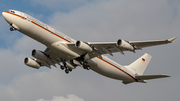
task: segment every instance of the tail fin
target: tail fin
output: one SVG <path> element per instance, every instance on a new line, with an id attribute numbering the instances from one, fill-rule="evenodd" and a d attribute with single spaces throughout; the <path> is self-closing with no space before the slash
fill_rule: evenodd
<path id="1" fill-rule="evenodd" d="M 125 67 L 127 67 L 127 68 L 132 70 L 136 72 L 138 76 L 139 75 L 142 75 L 144 72 L 152 57 L 152 56 L 146 53 L 145 54 L 129 65 Z"/>

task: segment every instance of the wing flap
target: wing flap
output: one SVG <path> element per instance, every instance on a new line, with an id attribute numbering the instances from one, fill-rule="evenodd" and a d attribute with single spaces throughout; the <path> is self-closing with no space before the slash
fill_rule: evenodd
<path id="1" fill-rule="evenodd" d="M 171 77 L 168 75 L 161 74 L 159 75 L 138 75 L 134 77 L 137 78 L 139 80 L 143 80 L 156 79 L 160 78 Z"/>

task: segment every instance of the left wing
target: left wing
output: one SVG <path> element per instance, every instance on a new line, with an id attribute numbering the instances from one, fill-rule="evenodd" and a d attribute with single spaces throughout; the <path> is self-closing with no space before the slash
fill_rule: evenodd
<path id="1" fill-rule="evenodd" d="M 138 49 L 141 48 L 139 49 L 143 48 L 153 46 L 166 44 L 174 42 L 177 38 L 178 37 L 176 37 L 169 39 L 165 40 L 161 40 L 149 41 L 139 41 L 129 42 L 132 44 Z"/>
<path id="2" fill-rule="evenodd" d="M 124 52 L 122 51 L 130 51 L 135 52 L 135 50 L 137 50 L 147 47 L 153 46 L 166 44 L 174 42 L 176 39 L 176 37 L 173 38 L 165 40 L 161 40 L 147 41 L 125 41 L 121 39 L 120 39 L 116 42 L 91 42 L 87 43 L 80 41 L 75 42 L 77 43 L 68 43 L 67 46 L 73 50 L 76 50 L 77 53 L 83 54 L 87 53 L 91 54 L 95 54 L 91 57 L 101 56 L 99 55 L 106 54 L 110 54 L 112 56 L 114 55 L 111 53 L 119 52 L 124 55 Z M 77 49 L 78 48 L 80 49 Z"/>

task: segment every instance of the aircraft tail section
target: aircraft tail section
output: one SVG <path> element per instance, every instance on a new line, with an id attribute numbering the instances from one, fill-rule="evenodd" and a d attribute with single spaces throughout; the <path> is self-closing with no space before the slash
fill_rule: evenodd
<path id="1" fill-rule="evenodd" d="M 161 78 L 170 77 L 169 75 L 159 74 L 161 75 L 143 75 L 144 72 L 150 61 L 152 57 L 152 56 L 146 53 L 145 54 L 136 60 L 132 63 L 130 65 L 126 66 L 125 67 L 135 73 L 135 78 L 139 81 L 137 82 L 146 83 L 146 80 L 155 79 Z M 127 82 L 123 81 L 124 84 L 133 83 L 131 82 Z"/>
<path id="2" fill-rule="evenodd" d="M 129 65 L 128 66 L 124 66 L 131 70 L 136 72 L 137 75 L 142 75 L 144 72 L 152 57 L 152 56 L 146 53 L 144 55 L 139 58 Z"/>

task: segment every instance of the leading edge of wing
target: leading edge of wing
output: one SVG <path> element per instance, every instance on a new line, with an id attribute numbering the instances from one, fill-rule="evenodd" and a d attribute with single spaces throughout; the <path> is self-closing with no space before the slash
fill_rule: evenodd
<path id="1" fill-rule="evenodd" d="M 163 42 L 170 43 L 174 42 L 177 38 L 178 37 L 174 37 L 169 39 L 163 40 L 154 40 L 142 41 L 128 41 L 131 43 L 135 43 L 133 44 L 137 43 L 148 42 Z"/>
<path id="2" fill-rule="evenodd" d="M 173 43 L 177 38 L 178 37 L 174 37 L 169 39 L 163 40 L 156 40 L 142 41 L 129 41 L 129 43 L 134 45 L 136 48 L 140 48 L 153 46 L 166 44 L 171 43 Z"/>
<path id="3" fill-rule="evenodd" d="M 174 37 L 166 40 L 155 40 L 141 41 L 129 41 L 129 43 L 136 44 L 136 43 L 140 43 L 153 42 L 160 42 L 169 43 L 173 43 L 177 38 L 178 37 Z M 117 42 L 88 42 L 88 44 L 95 46 L 96 45 L 116 45 Z"/>

